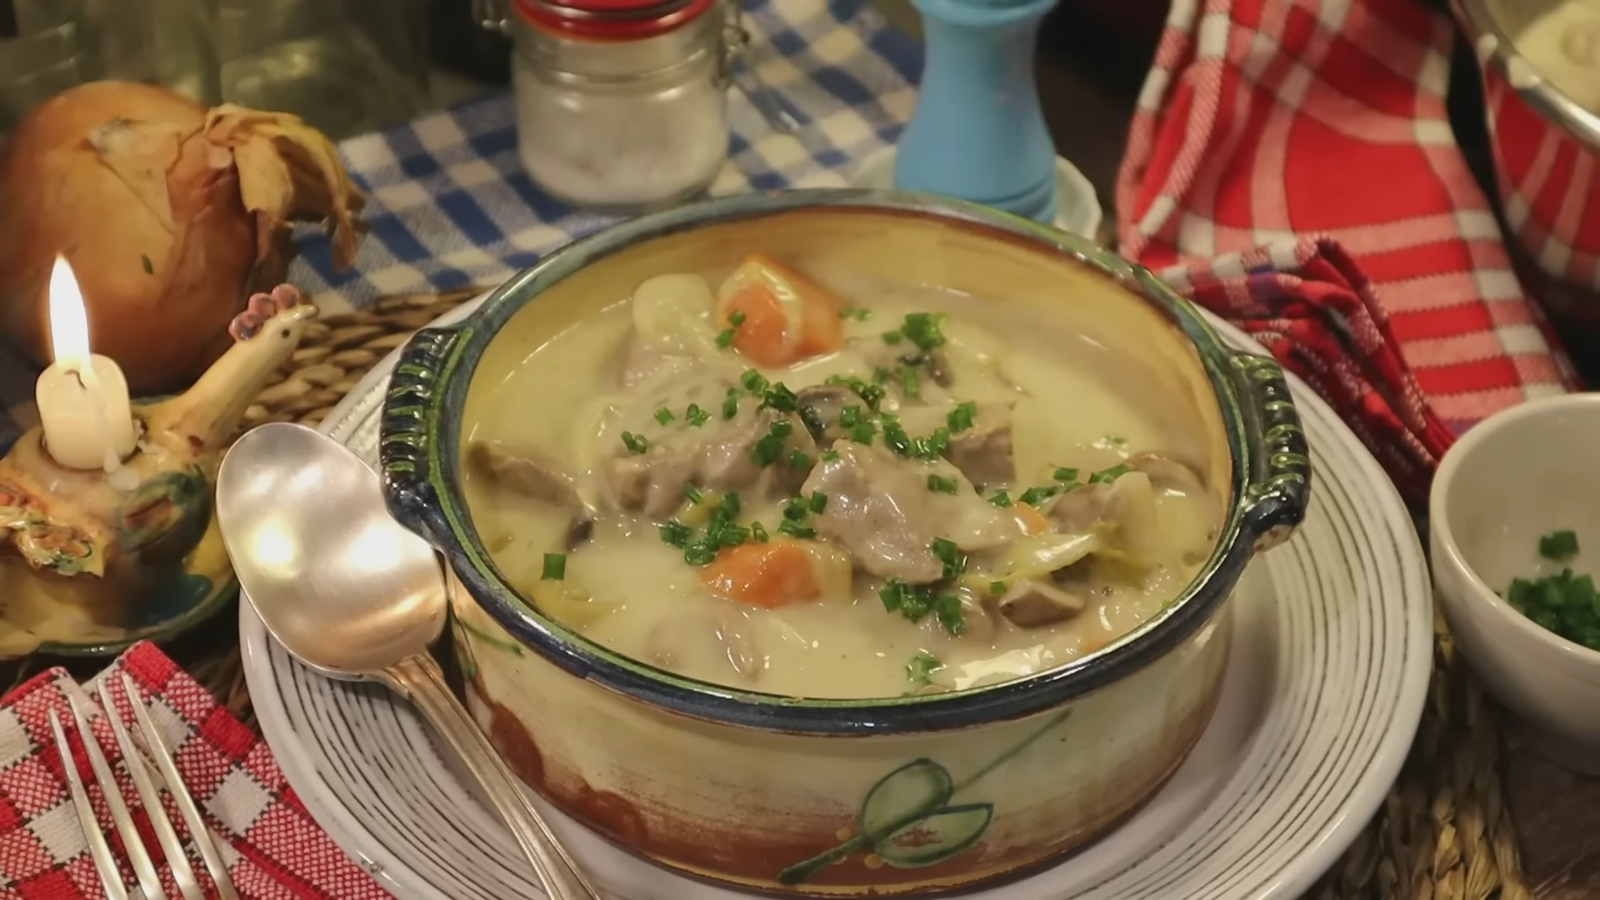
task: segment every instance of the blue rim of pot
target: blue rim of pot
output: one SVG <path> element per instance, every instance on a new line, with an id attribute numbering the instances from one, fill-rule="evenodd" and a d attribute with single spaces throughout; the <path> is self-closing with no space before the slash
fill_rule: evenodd
<path id="1" fill-rule="evenodd" d="M 782 732 L 850 736 L 949 730 L 1040 713 L 1117 681 L 1162 657 L 1208 622 L 1233 589 L 1253 554 L 1282 542 L 1304 519 L 1312 478 L 1306 441 L 1282 371 L 1270 358 L 1228 347 L 1196 310 L 1146 270 L 1076 236 L 989 208 L 926 195 L 850 189 L 750 193 L 695 203 L 629 220 L 562 247 L 506 282 L 460 324 L 421 330 L 403 349 L 386 394 L 378 449 L 387 505 L 397 520 L 435 545 L 478 604 L 517 640 L 572 675 L 676 714 L 729 725 Z M 504 578 L 474 529 L 458 478 L 462 423 L 459 414 L 482 354 L 510 317 L 563 278 L 640 243 L 707 225 L 812 211 L 828 213 L 848 211 L 927 218 L 1060 256 L 1108 275 L 1164 313 L 1193 342 L 1220 408 L 1233 465 L 1229 512 L 1210 557 L 1183 593 L 1131 632 L 1090 656 L 1014 681 L 942 694 L 874 699 L 810 699 L 738 690 L 676 675 L 614 652 L 542 614 Z"/>

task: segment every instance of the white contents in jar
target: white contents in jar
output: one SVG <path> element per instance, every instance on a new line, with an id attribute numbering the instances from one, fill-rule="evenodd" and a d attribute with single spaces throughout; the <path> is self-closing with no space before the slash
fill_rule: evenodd
<path id="1" fill-rule="evenodd" d="M 684 198 L 709 186 L 728 155 L 728 133 L 725 93 L 710 76 L 664 85 L 608 86 L 602 90 L 545 81 L 529 62 L 518 57 L 513 65 L 519 158 L 532 179 L 554 197 L 581 206 L 622 208 L 647 206 Z"/>

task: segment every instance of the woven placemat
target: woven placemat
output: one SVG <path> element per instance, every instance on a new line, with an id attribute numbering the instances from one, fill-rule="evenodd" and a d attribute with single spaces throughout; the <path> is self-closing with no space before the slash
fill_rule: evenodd
<path id="1" fill-rule="evenodd" d="M 1425 710 L 1409 759 L 1380 811 L 1347 853 L 1305 898 L 1314 900 L 1532 900 L 1524 884 L 1513 825 L 1502 791 L 1499 715 L 1457 655 L 1442 618 L 1436 617 L 1434 669 Z M 318 424 L 367 371 L 421 327 L 484 289 L 474 286 L 447 294 L 387 297 L 365 311 L 322 319 L 310 327 L 301 347 L 247 412 L 246 428 L 272 420 Z M 173 655 L 246 721 L 252 719 L 238 651 L 235 619 L 225 614 L 195 639 L 206 649 Z"/>

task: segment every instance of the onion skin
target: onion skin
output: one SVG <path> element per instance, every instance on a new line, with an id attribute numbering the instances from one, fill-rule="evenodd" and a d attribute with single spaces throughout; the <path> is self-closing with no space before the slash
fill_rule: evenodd
<path id="1" fill-rule="evenodd" d="M 212 110 L 165 89 L 134 83 L 96 82 L 65 91 L 35 109 L 19 125 L 0 155 L 0 332 L 40 366 L 50 361 L 47 284 L 54 257 L 61 253 L 72 266 L 85 301 L 93 350 L 117 361 L 136 395 L 164 394 L 184 389 L 232 343 L 227 327 L 252 295 L 282 281 L 293 250 L 288 237 L 291 219 L 327 219 L 335 232 L 336 262 L 347 265 L 355 250 L 353 213 L 362 203 L 326 140 L 291 117 L 223 107 Z M 253 205 L 241 187 L 241 165 L 255 185 Z"/>

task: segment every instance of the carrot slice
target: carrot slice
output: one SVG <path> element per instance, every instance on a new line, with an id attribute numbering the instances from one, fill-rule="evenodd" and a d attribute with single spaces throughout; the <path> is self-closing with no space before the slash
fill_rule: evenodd
<path id="1" fill-rule="evenodd" d="M 1013 508 L 1017 518 L 1022 525 L 1025 534 L 1030 536 L 1042 533 L 1049 529 L 1049 523 L 1045 516 L 1034 506 L 1028 503 L 1020 502 L 1015 504 Z"/>
<path id="2" fill-rule="evenodd" d="M 719 596 L 760 608 L 773 608 L 813 600 L 820 596 L 821 589 L 812 566 L 811 555 L 800 541 L 781 541 L 770 543 L 748 543 L 723 549 L 714 561 L 700 571 L 702 583 Z"/>
<path id="3" fill-rule="evenodd" d="M 844 330 L 837 303 L 827 291 L 807 277 L 761 254 L 750 254 L 730 278 L 737 286 L 725 297 L 719 312 L 725 327 L 734 327 L 732 346 L 740 353 L 763 367 L 776 368 L 790 365 L 802 359 L 835 351 L 842 345 Z M 799 336 L 789 334 L 791 324 L 785 315 L 780 293 L 796 297 L 799 302 Z M 737 326 L 732 325 L 735 312 L 742 316 Z"/>

